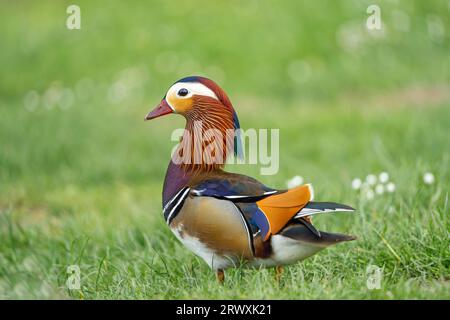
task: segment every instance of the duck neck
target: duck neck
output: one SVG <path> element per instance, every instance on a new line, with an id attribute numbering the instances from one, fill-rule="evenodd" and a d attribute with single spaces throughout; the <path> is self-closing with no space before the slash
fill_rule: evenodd
<path id="1" fill-rule="evenodd" d="M 167 203 L 179 190 L 188 185 L 190 181 L 223 169 L 228 155 L 234 152 L 235 140 L 240 142 L 239 137 L 235 138 L 235 130 L 239 128 L 239 123 L 233 109 L 228 107 L 216 108 L 208 108 L 207 106 L 199 105 L 191 112 L 185 114 L 186 121 L 186 126 L 178 146 L 173 155 L 168 167 L 166 174 L 163 191 L 163 206 Z"/>
<path id="2" fill-rule="evenodd" d="M 171 160 L 168 167 L 165 178 L 164 182 L 163 191 L 163 206 L 182 188 L 188 184 L 192 177 L 192 172 L 187 172 L 189 171 L 184 170 L 181 164 L 176 164 Z"/>

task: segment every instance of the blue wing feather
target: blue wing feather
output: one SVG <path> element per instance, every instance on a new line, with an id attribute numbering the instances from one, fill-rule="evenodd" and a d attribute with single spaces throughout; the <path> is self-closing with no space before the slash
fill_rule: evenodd
<path id="1" fill-rule="evenodd" d="M 256 185 L 253 181 L 249 184 L 233 181 L 221 179 L 210 179 L 202 182 L 193 187 L 192 190 L 193 195 L 200 196 L 209 196 L 236 201 L 245 200 L 249 200 L 256 201 L 274 193 L 278 192 L 278 190 L 267 187 L 260 183 Z"/>
<path id="2" fill-rule="evenodd" d="M 191 194 L 194 196 L 206 196 L 224 199 L 234 202 L 243 214 L 250 226 L 252 234 L 256 235 L 259 230 L 264 237 L 269 231 L 269 222 L 265 214 L 257 206 L 256 202 L 275 193 L 284 192 L 266 186 L 254 179 L 246 176 L 235 174 L 227 174 L 226 177 L 213 178 L 204 180 L 194 186 L 191 187 Z"/>

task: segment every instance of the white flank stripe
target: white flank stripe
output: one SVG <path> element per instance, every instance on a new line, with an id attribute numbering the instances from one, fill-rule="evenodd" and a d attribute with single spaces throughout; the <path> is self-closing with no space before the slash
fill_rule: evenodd
<path id="1" fill-rule="evenodd" d="M 163 210 L 164 213 L 170 205 L 177 197 L 183 190 L 183 188 L 179 190 L 164 207 Z"/>
<path id="2" fill-rule="evenodd" d="M 182 195 L 177 203 L 172 209 L 168 216 L 167 221 L 168 224 L 175 210 L 180 204 L 183 201 L 190 189 L 191 188 L 187 188 Z"/>

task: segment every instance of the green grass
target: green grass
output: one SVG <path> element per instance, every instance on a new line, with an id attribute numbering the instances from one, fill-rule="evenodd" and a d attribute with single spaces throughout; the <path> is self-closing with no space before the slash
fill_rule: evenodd
<path id="1" fill-rule="evenodd" d="M 188 298 L 315 299 L 319 298 L 430 299 L 450 299 L 449 182 L 450 38 L 448 2 L 444 1 L 380 1 L 386 34 L 373 37 L 363 28 L 368 2 L 294 1 L 275 7 L 268 2 L 220 2 L 200 1 L 193 5 L 172 1 L 139 2 L 79 1 L 83 18 L 80 32 L 64 29 L 66 2 L 30 2 L 2 3 L 0 34 L 2 41 L 0 87 L 0 298 L 40 298 L 109 299 Z M 280 284 L 274 280 L 274 270 L 227 270 L 225 286 L 220 286 L 205 263 L 187 251 L 175 238 L 162 220 L 161 205 L 162 182 L 173 144 L 170 140 L 172 129 L 183 126 L 183 118 L 172 116 L 144 124 L 143 117 L 176 79 L 189 74 L 203 74 L 217 80 L 229 94 L 237 110 L 243 128 L 280 128 L 280 172 L 273 176 L 259 176 L 259 166 L 230 166 L 230 170 L 247 173 L 274 187 L 285 187 L 285 181 L 297 174 L 314 184 L 317 199 L 347 203 L 357 208 L 357 213 L 320 216 L 315 221 L 320 229 L 357 235 L 359 240 L 330 248 L 300 263 L 287 267 Z M 397 187 L 396 192 L 366 200 L 350 187 L 352 179 L 387 170 Z M 368 290 L 366 268 L 373 264 L 383 269 L 381 290 Z M 75 264 L 81 269 L 81 290 L 68 290 L 66 268 Z M 68 87 L 75 95 L 62 107 L 51 103 L 51 91 L 57 92 Z M 338 43 L 345 32 L 360 36 L 360 44 L 350 50 Z M 438 17 L 445 29 L 443 37 L 431 37 L 427 25 Z M 395 11 L 409 15 L 409 32 L 395 28 Z M 31 112 L 25 107 L 24 99 L 34 89 L 42 99 Z M 424 185 L 422 175 L 429 170 L 436 178 L 434 185 Z M 114 86 L 128 88 L 125 96 L 114 96 Z"/>

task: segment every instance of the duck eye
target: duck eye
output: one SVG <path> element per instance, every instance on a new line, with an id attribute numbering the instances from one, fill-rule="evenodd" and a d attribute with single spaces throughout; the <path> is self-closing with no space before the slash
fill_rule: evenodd
<path id="1" fill-rule="evenodd" d="M 182 96 L 182 97 L 186 96 L 189 92 L 186 88 L 182 88 L 178 91 L 177 95 L 178 93 L 178 96 Z"/>

